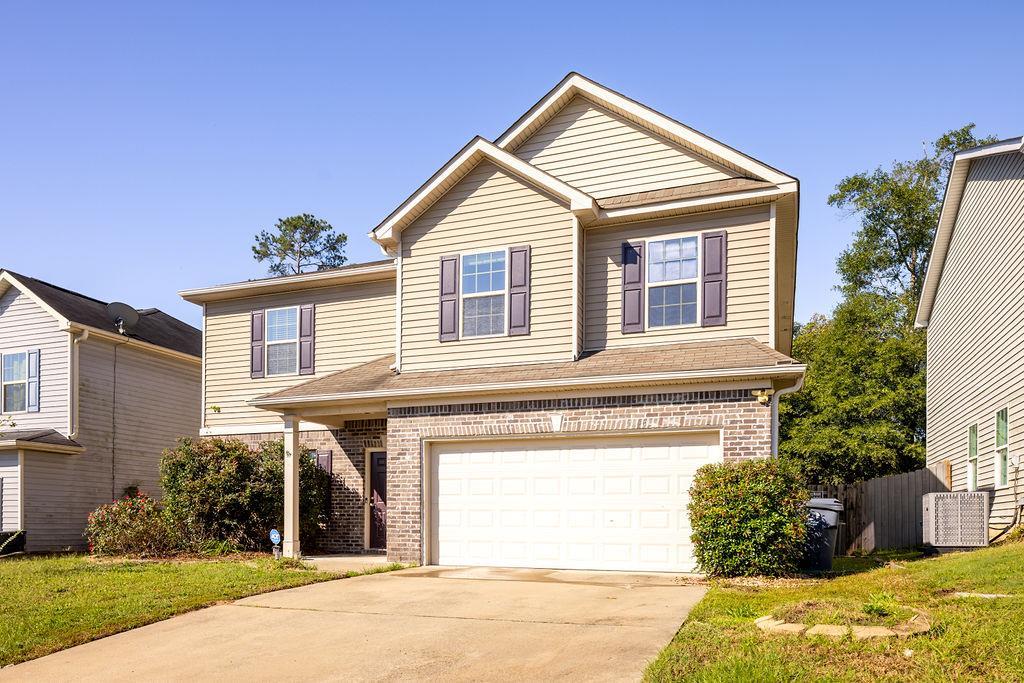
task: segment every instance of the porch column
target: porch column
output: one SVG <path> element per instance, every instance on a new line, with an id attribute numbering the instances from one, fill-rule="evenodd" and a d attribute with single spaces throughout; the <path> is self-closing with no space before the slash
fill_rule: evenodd
<path id="1" fill-rule="evenodd" d="M 297 416 L 288 415 L 284 416 L 284 528 L 282 550 L 284 557 L 293 558 L 301 557 L 300 550 L 299 527 L 299 483 L 301 450 L 299 440 L 299 427 L 300 421 Z"/>

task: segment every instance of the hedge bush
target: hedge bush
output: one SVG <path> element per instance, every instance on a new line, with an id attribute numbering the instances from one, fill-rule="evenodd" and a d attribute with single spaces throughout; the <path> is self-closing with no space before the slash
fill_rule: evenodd
<path id="1" fill-rule="evenodd" d="M 724 576 L 777 576 L 795 573 L 805 551 L 808 494 L 798 469 L 792 462 L 774 459 L 707 465 L 698 470 L 691 491 L 689 510 L 695 555 L 702 570 L 709 575 Z"/>
<path id="2" fill-rule="evenodd" d="M 270 547 L 268 536 L 270 528 L 283 528 L 284 484 L 284 441 L 266 442 L 254 450 L 239 440 L 211 439 L 180 439 L 176 448 L 165 452 L 161 461 L 161 481 L 167 513 L 184 534 L 189 543 L 225 542 L 246 550 L 266 549 Z M 300 535 L 304 548 L 315 549 L 327 521 L 329 512 L 330 476 L 304 453 L 300 460 Z"/>
<path id="3" fill-rule="evenodd" d="M 181 546 L 182 538 L 175 530 L 165 510 L 145 494 L 128 495 L 109 504 L 102 505 L 88 516 L 85 534 L 91 551 L 97 554 L 112 555 L 161 556 L 175 553 Z"/>

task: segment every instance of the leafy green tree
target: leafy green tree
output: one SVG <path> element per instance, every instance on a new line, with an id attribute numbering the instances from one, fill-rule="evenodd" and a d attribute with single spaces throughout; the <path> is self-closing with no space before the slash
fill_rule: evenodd
<path id="1" fill-rule="evenodd" d="M 331 224 L 310 214 L 301 214 L 278 220 L 272 231 L 264 230 L 257 235 L 252 250 L 255 259 L 260 262 L 269 261 L 269 273 L 276 275 L 288 275 L 301 273 L 311 269 L 320 270 L 341 266 L 347 261 L 343 250 L 347 242 L 347 234 L 336 233 Z"/>
<path id="2" fill-rule="evenodd" d="M 925 335 L 908 323 L 903 305 L 873 292 L 853 295 L 837 307 L 832 317 L 816 316 L 804 325 L 794 342 L 794 356 L 809 366 L 803 390 L 785 398 L 781 405 L 780 455 L 797 460 L 809 481 L 840 484 L 916 469 L 924 465 L 925 407 Z"/>
<path id="3" fill-rule="evenodd" d="M 917 469 L 924 464 L 925 430 L 925 332 L 912 326 L 953 155 L 959 150 L 994 141 L 992 137 L 976 138 L 973 123 L 945 133 L 927 146 L 919 159 L 895 162 L 889 167 L 855 174 L 841 180 L 827 202 L 860 218 L 860 227 L 836 263 L 844 298 L 830 317 L 818 316 L 795 330 L 793 356 L 809 366 L 803 390 L 781 400 L 780 453 L 799 462 L 809 480 L 830 483 L 849 482 Z"/>

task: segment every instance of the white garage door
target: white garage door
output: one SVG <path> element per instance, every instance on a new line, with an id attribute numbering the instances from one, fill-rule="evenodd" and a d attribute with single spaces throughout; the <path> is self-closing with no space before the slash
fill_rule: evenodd
<path id="1" fill-rule="evenodd" d="M 431 562 L 443 565 L 462 565 L 647 571 L 694 571 L 687 510 L 688 494 L 696 470 L 705 463 L 722 461 L 717 433 L 645 437 L 449 443 L 431 445 Z"/>

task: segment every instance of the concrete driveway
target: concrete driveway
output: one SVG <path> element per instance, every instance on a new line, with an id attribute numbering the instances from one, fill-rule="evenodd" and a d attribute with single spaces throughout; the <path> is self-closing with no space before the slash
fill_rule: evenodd
<path id="1" fill-rule="evenodd" d="M 536 680 L 540 679 L 637 680 L 648 663 L 670 639 L 706 589 L 675 576 L 569 571 L 436 568 L 430 567 L 329 582 L 271 593 L 197 611 L 2 670 L 0 679 L 9 680 L 242 680 Z"/>

